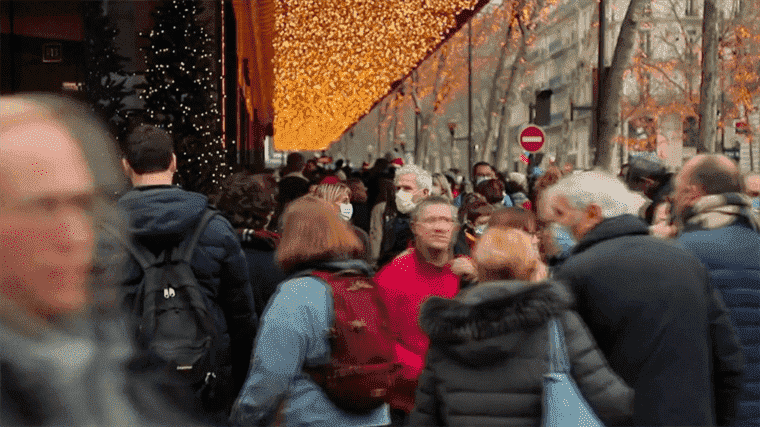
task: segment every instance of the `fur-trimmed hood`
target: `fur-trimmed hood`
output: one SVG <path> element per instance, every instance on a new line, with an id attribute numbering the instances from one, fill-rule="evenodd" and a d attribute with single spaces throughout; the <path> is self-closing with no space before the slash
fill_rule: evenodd
<path id="1" fill-rule="evenodd" d="M 422 330 L 430 337 L 431 345 L 438 347 L 453 357 L 469 364 L 488 364 L 509 354 L 517 351 L 526 334 L 543 325 L 553 316 L 569 308 L 573 303 L 573 299 L 565 286 L 555 281 L 548 280 L 540 283 L 533 283 L 521 281 L 500 281 L 484 282 L 462 292 L 454 299 L 431 297 L 422 305 L 419 319 Z"/>

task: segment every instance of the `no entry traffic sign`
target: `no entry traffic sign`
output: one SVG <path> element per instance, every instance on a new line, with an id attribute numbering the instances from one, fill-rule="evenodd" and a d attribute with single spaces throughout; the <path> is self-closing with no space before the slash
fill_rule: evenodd
<path id="1" fill-rule="evenodd" d="M 532 152 L 536 152 L 540 150 L 544 144 L 545 140 L 545 136 L 544 132 L 540 127 L 533 125 L 529 125 L 522 130 L 519 135 L 519 141 L 521 146 L 527 151 Z"/>

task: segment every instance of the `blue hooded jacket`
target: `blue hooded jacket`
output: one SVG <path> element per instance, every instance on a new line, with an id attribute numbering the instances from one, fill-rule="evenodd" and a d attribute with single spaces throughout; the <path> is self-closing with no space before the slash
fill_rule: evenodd
<path id="1" fill-rule="evenodd" d="M 236 426 L 259 425 L 269 425 L 276 417 L 284 417 L 282 425 L 335 427 L 376 426 L 390 424 L 389 408 L 387 404 L 365 414 L 350 414 L 336 407 L 320 386 L 307 374 L 303 372 L 303 366 L 317 366 L 327 363 L 330 359 L 329 331 L 334 322 L 333 300 L 327 285 L 317 278 L 308 276 L 290 278 L 282 283 L 267 305 L 256 341 L 252 365 L 248 377 L 232 412 L 231 424 Z M 305 271 L 311 268 L 330 271 L 353 269 L 372 275 L 372 269 L 363 260 L 342 260 L 302 266 Z"/>
<path id="2" fill-rule="evenodd" d="M 220 365 L 229 367 L 234 381 L 234 394 L 241 387 L 248 369 L 253 341 L 256 333 L 257 321 L 246 260 L 237 235 L 226 218 L 217 214 L 211 220 L 200 238 L 191 262 L 193 271 L 207 298 L 211 303 L 209 309 L 220 334 Z M 191 232 L 207 208 L 209 199 L 202 194 L 186 191 L 177 186 L 159 185 L 137 187 L 124 194 L 117 203 L 127 219 L 126 231 L 140 244 L 157 252 L 163 247 L 178 244 Z M 120 282 L 127 286 L 135 286 L 140 282 L 143 273 L 136 261 L 130 260 L 124 272 L 125 276 Z"/>

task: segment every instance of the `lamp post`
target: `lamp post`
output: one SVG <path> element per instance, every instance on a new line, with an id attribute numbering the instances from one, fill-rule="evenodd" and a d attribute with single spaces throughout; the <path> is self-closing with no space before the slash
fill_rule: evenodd
<path id="1" fill-rule="evenodd" d="M 472 171 L 473 161 L 472 132 L 472 71 L 471 67 L 472 57 L 472 30 L 471 26 L 473 17 L 468 20 L 468 138 L 467 136 L 468 144 L 468 171 Z"/>
<path id="2" fill-rule="evenodd" d="M 457 126 L 456 122 L 449 122 L 448 127 L 450 135 L 450 147 L 449 154 L 448 159 L 449 157 L 450 168 L 454 168 L 453 154 L 455 146 L 455 131 Z"/>

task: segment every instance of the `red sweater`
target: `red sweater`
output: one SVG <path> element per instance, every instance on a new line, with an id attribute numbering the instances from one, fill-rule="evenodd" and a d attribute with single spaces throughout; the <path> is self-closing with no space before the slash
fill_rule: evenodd
<path id="1" fill-rule="evenodd" d="M 391 407 L 410 412 L 414 406 L 414 395 L 419 377 L 424 367 L 429 340 L 418 325 L 418 318 L 421 304 L 430 296 L 438 296 L 451 299 L 459 292 L 459 277 L 452 272 L 449 265 L 439 268 L 426 262 L 411 248 L 411 253 L 397 258 L 383 268 L 376 274 L 375 279 L 382 294 L 390 315 L 391 327 L 399 341 L 397 345 L 397 357 L 404 367 L 403 374 L 404 381 L 391 392 Z"/>

